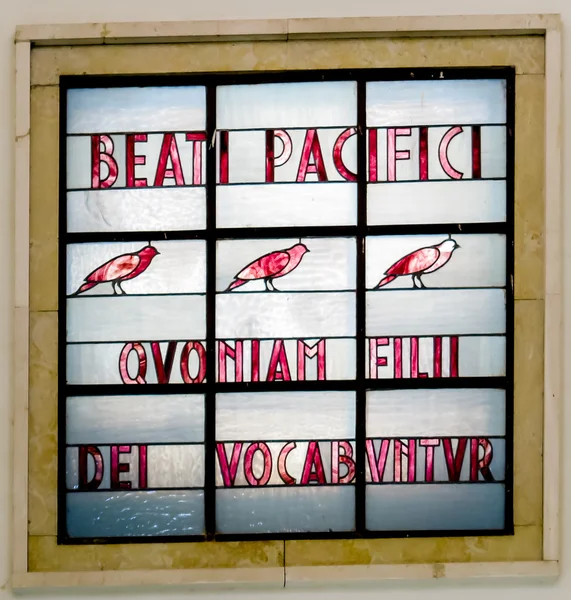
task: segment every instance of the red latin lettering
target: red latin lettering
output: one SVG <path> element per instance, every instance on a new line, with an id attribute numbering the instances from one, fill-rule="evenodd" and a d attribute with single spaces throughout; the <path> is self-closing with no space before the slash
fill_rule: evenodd
<path id="1" fill-rule="evenodd" d="M 114 146 L 112 138 L 107 135 L 93 135 L 91 138 L 92 162 L 92 189 L 102 189 L 109 188 L 114 185 L 118 177 L 118 164 L 113 156 Z M 101 162 L 104 162 L 108 168 L 108 174 L 103 180 L 101 177 Z"/>
<path id="2" fill-rule="evenodd" d="M 472 128 L 472 177 L 475 179 L 481 179 L 481 126 L 475 124 Z"/>
<path id="3" fill-rule="evenodd" d="M 156 186 L 163 186 L 164 179 L 174 179 L 176 186 L 181 186 L 185 185 L 181 162 L 175 135 L 174 133 L 165 133 L 162 144 L 154 184 Z M 171 168 L 167 168 L 169 159 L 171 163 Z"/>
<path id="4" fill-rule="evenodd" d="M 495 480 L 490 470 L 489 466 L 493 458 L 493 447 L 490 441 L 485 438 L 471 438 L 471 445 L 470 476 L 470 481 L 478 481 L 479 477 L 478 472 L 482 473 L 485 481 L 492 482 Z M 483 457 L 479 459 L 479 449 L 483 448 Z"/>
<path id="5" fill-rule="evenodd" d="M 243 382 L 243 343 L 240 339 L 235 342 L 235 348 L 233 349 L 230 345 L 223 341 L 218 342 L 219 355 L 218 368 L 218 372 L 219 382 L 223 383 L 227 381 L 227 357 L 234 361 L 234 382 Z"/>
<path id="6" fill-rule="evenodd" d="M 356 134 L 357 130 L 355 127 L 347 129 L 341 133 L 334 144 L 333 153 L 333 159 L 335 167 L 340 175 L 347 181 L 357 181 L 357 175 L 349 170 L 344 164 L 342 156 L 343 147 L 349 138 Z"/>
<path id="7" fill-rule="evenodd" d="M 438 378 L 442 377 L 442 337 L 433 337 L 433 377 Z"/>
<path id="8" fill-rule="evenodd" d="M 428 127 L 419 127 L 419 178 L 422 182 L 429 179 L 429 169 L 428 146 Z"/>
<path id="9" fill-rule="evenodd" d="M 148 487 L 147 482 L 147 475 L 148 471 L 147 460 L 147 445 L 138 445 L 139 455 L 139 489 L 145 489 Z"/>
<path id="10" fill-rule="evenodd" d="M 449 481 L 454 482 L 459 481 L 467 445 L 468 438 L 459 438 L 456 453 L 454 456 L 452 443 L 452 439 L 448 438 L 442 439 L 446 464 L 448 473 Z"/>
<path id="11" fill-rule="evenodd" d="M 411 378 L 427 378 L 429 373 L 423 372 L 419 372 L 419 337 L 412 337 L 410 341 L 410 346 L 411 352 L 410 356 L 411 364 L 410 366 Z"/>
<path id="12" fill-rule="evenodd" d="M 402 338 L 396 336 L 393 341 L 394 357 L 394 378 L 397 379 L 402 378 Z"/>
<path id="13" fill-rule="evenodd" d="M 290 452 L 296 448 L 297 444 L 294 442 L 288 442 L 280 451 L 278 458 L 278 473 L 283 482 L 287 485 L 293 485 L 296 483 L 296 479 L 291 476 L 287 470 L 287 458 Z"/>
<path id="14" fill-rule="evenodd" d="M 128 343 L 122 349 L 119 360 L 119 370 L 122 381 L 126 384 L 147 384 L 145 378 L 147 370 L 147 358 L 145 348 L 139 343 Z M 137 360 L 137 371 L 135 377 L 131 377 L 129 373 L 128 364 L 129 356 L 132 351 L 136 352 Z"/>
<path id="15" fill-rule="evenodd" d="M 267 484 L 270 478 L 272 470 L 272 457 L 269 447 L 263 442 L 250 444 L 246 451 L 244 461 L 244 472 L 246 479 L 251 486 L 263 486 Z M 263 471 L 261 476 L 257 478 L 253 471 L 253 462 L 256 452 L 261 452 L 263 457 Z"/>
<path id="16" fill-rule="evenodd" d="M 258 382 L 259 380 L 260 351 L 260 344 L 259 340 L 252 340 L 251 345 L 251 382 Z"/>
<path id="17" fill-rule="evenodd" d="M 389 339 L 385 337 L 383 338 L 371 338 L 369 341 L 369 375 L 370 379 L 378 379 L 378 368 L 387 366 L 388 362 L 387 357 L 378 357 L 378 347 L 383 346 L 389 346 Z"/>
<path id="18" fill-rule="evenodd" d="M 333 441 L 331 447 L 331 457 L 332 467 L 331 483 L 336 484 L 348 484 L 352 482 L 355 476 L 355 463 L 353 459 L 353 448 L 349 441 Z M 346 475 L 340 476 L 340 471 L 341 463 L 347 467 Z M 344 451 L 340 454 L 340 449 Z"/>
<path id="19" fill-rule="evenodd" d="M 288 133 L 284 130 L 266 130 L 266 183 L 274 182 L 275 178 L 275 168 L 283 165 L 290 159 L 292 152 L 292 140 Z M 275 140 L 277 137 L 282 143 L 282 149 L 279 155 L 275 156 Z"/>
<path id="20" fill-rule="evenodd" d="M 163 361 L 160 343 L 156 342 L 151 342 L 151 348 L 157 376 L 157 382 L 160 384 L 166 384 L 170 382 L 170 379 L 177 346 L 177 341 L 172 341 L 168 343 L 165 362 Z"/>
<path id="21" fill-rule="evenodd" d="M 458 126 L 457 127 L 453 127 L 446 132 L 441 141 L 439 147 L 439 158 L 441 167 L 448 176 L 453 179 L 462 179 L 463 174 L 452 167 L 448 157 L 448 148 L 453 138 L 463 132 L 463 128 Z"/>
<path id="22" fill-rule="evenodd" d="M 371 474 L 372 481 L 376 483 L 382 482 L 384 475 L 387 459 L 390 441 L 389 439 L 382 439 L 381 441 L 379 454 L 378 458 L 375 454 L 374 440 L 370 439 L 366 439 L 366 449 L 369 467 Z"/>
<path id="23" fill-rule="evenodd" d="M 229 131 L 219 131 L 219 184 L 225 184 L 229 183 Z"/>
<path id="24" fill-rule="evenodd" d="M 266 381 L 270 382 L 273 381 L 291 381 L 291 378 L 284 341 L 282 340 L 276 340 L 273 345 Z"/>
<path id="25" fill-rule="evenodd" d="M 135 143 L 140 142 L 147 142 L 148 137 L 146 133 L 141 133 L 137 134 L 127 134 L 126 139 L 126 183 L 127 187 L 147 187 L 147 178 L 135 178 L 135 165 L 146 165 L 146 157 L 143 155 L 135 155 Z"/>
<path id="26" fill-rule="evenodd" d="M 368 146 L 369 162 L 369 182 L 373 183 L 377 182 L 378 178 L 378 160 L 377 137 L 377 129 L 370 129 L 368 133 L 369 133 L 369 142 Z"/>
<path id="27" fill-rule="evenodd" d="M 432 482 L 434 479 L 434 448 L 440 445 L 440 439 L 421 439 L 419 442 L 420 446 L 425 447 L 425 482 Z"/>
<path id="28" fill-rule="evenodd" d="M 405 128 L 391 128 L 387 129 L 387 181 L 396 181 L 396 164 L 397 160 L 410 160 L 410 150 L 396 150 L 397 137 L 403 136 L 403 137 L 412 135 L 410 126 Z"/>
<path id="29" fill-rule="evenodd" d="M 226 487 L 230 487 L 234 486 L 238 465 L 240 459 L 243 443 L 234 443 L 231 458 L 229 466 L 224 443 L 217 443 L 216 447 L 218 459 L 224 486 Z"/>
<path id="30" fill-rule="evenodd" d="M 202 151 L 203 143 L 206 139 L 206 132 L 188 132 L 186 135 L 186 141 L 193 141 L 193 175 L 192 184 L 197 186 L 202 185 Z"/>
<path id="31" fill-rule="evenodd" d="M 326 357 L 325 352 L 326 350 L 325 339 L 321 339 L 311 347 L 302 340 L 298 340 L 297 347 L 297 381 L 306 381 L 306 357 L 311 359 L 317 356 L 317 380 L 326 380 Z"/>
<path id="32" fill-rule="evenodd" d="M 120 473 L 128 473 L 130 469 L 129 463 L 120 462 L 120 454 L 131 454 L 131 445 L 117 446 L 113 445 L 111 448 L 111 489 L 117 490 L 118 489 L 131 489 L 131 481 L 120 480 Z"/>
<path id="33" fill-rule="evenodd" d="M 314 441 L 309 442 L 309 443 L 302 474 L 301 483 L 303 485 L 311 483 L 315 481 L 320 484 L 325 484 L 326 482 L 321 454 L 318 442 Z"/>
<path id="34" fill-rule="evenodd" d="M 450 377 L 458 377 L 459 375 L 458 371 L 459 359 L 459 340 L 458 336 L 450 336 Z"/>
<path id="35" fill-rule="evenodd" d="M 185 344 L 182 350 L 180 364 L 182 378 L 184 382 L 189 384 L 202 383 L 206 376 L 206 352 L 204 347 L 200 342 L 192 341 Z M 193 378 L 189 372 L 189 358 L 192 351 L 196 352 L 198 357 L 199 363 L 197 375 Z"/>
<path id="36" fill-rule="evenodd" d="M 308 129 L 306 134 L 296 181 L 299 182 L 304 182 L 308 174 L 317 174 L 318 181 L 324 182 L 328 180 L 317 131 L 316 129 Z M 312 155 L 314 160 L 310 163 Z"/>
<path id="37" fill-rule="evenodd" d="M 408 482 L 416 482 L 416 442 L 413 438 L 406 443 L 400 440 L 394 440 L 394 481 L 399 482 L 403 481 Z M 403 472 L 403 456 L 407 457 L 407 470 Z"/>
<path id="38" fill-rule="evenodd" d="M 104 473 L 104 466 L 103 457 L 99 449 L 94 446 L 79 446 L 78 479 L 78 489 L 82 491 L 88 491 L 98 489 L 103 479 Z M 88 478 L 88 459 L 89 455 L 93 459 L 94 463 L 94 473 L 90 481 Z"/>

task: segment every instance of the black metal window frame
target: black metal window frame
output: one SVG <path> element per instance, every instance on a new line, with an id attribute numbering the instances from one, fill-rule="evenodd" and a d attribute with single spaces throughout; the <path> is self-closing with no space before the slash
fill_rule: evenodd
<path id="1" fill-rule="evenodd" d="M 147 543 L 251 540 L 389 538 L 416 537 L 453 537 L 495 535 L 513 535 L 513 451 L 514 271 L 514 165 L 515 67 L 488 67 L 396 69 L 312 70 L 304 71 L 104 76 L 60 76 L 59 221 L 58 350 L 58 543 L 71 545 L 102 543 Z M 223 85 L 321 81 L 355 81 L 357 86 L 357 224 L 352 226 L 331 226 L 216 228 L 216 147 L 210 142 L 216 134 L 216 88 Z M 237 383 L 217 383 L 215 379 L 216 243 L 222 239 L 261 239 L 285 237 L 353 237 L 357 240 L 356 311 L 356 376 L 355 380 Z M 506 235 L 506 375 L 502 377 L 476 377 L 404 379 L 366 379 L 366 337 L 365 238 L 373 235 L 436 234 L 497 233 Z M 73 233 L 67 232 L 67 90 L 81 88 L 140 87 L 155 86 L 191 86 L 206 86 L 206 228 L 200 230 Z M 506 117 L 506 222 L 478 223 L 367 226 L 367 168 L 366 83 L 375 81 L 502 79 L 506 81 L 507 96 Z M 66 296 L 66 246 L 71 243 L 126 241 L 180 240 L 200 239 L 206 242 L 206 381 L 200 384 L 100 385 L 68 385 L 66 375 Z M 355 463 L 355 527 L 354 531 L 253 534 L 222 534 L 216 532 L 215 431 L 216 393 L 252 391 L 355 391 L 356 397 Z M 366 396 L 367 390 L 414 389 L 483 388 L 503 389 L 506 393 L 505 518 L 502 530 L 452 530 L 372 531 L 366 529 L 365 473 Z M 185 536 L 73 538 L 67 534 L 66 502 L 66 398 L 70 396 L 157 395 L 179 393 L 205 395 L 205 534 Z"/>

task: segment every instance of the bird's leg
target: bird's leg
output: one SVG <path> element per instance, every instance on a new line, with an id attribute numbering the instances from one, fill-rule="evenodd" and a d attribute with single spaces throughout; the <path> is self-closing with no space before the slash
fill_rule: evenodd
<path id="1" fill-rule="evenodd" d="M 269 278 L 265 278 L 264 280 L 265 286 L 266 291 L 272 291 L 270 287 L 269 286 Z"/>
<path id="2" fill-rule="evenodd" d="M 117 295 L 117 292 L 115 287 L 117 282 L 115 281 L 110 282 L 112 283 L 112 288 L 114 296 L 115 295 Z"/>
<path id="3" fill-rule="evenodd" d="M 426 287 L 422 281 L 420 276 L 417 276 L 418 282 L 419 280 L 420 286 L 421 288 L 426 289 Z"/>
<path id="4" fill-rule="evenodd" d="M 268 284 L 271 286 L 270 291 L 278 291 L 273 282 L 271 278 L 268 278 Z"/>
<path id="5" fill-rule="evenodd" d="M 414 289 L 418 289 L 418 286 L 416 284 L 416 275 L 413 274 L 412 276 L 413 288 Z"/>
<path id="6" fill-rule="evenodd" d="M 126 293 L 122 287 L 121 286 L 121 281 L 117 281 L 117 286 L 123 295 L 126 295 Z"/>

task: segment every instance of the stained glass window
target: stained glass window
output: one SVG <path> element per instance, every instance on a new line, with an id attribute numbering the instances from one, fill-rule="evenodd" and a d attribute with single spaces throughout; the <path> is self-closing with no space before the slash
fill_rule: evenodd
<path id="1" fill-rule="evenodd" d="M 514 72 L 505 68 L 452 70 L 365 70 L 147 78 L 62 78 L 60 256 L 60 387 L 59 540 L 64 543 L 148 539 L 191 540 L 220 539 L 505 534 L 512 532 L 513 294 L 513 166 Z"/>

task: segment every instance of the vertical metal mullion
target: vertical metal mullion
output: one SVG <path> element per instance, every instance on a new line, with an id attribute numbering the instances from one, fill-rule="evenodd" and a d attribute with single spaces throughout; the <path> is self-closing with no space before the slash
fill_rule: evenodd
<path id="1" fill-rule="evenodd" d="M 366 409 L 366 381 L 365 377 L 366 353 L 366 320 L 365 253 L 365 239 L 367 223 L 367 169 L 366 152 L 367 148 L 366 135 L 366 82 L 363 78 L 357 81 L 357 121 L 358 125 L 357 142 L 357 171 L 358 175 L 357 192 L 357 242 L 356 321 L 357 329 L 356 342 L 357 346 L 356 355 L 357 362 L 356 385 L 356 476 L 355 519 L 356 533 L 364 534 L 366 528 L 365 509 L 365 467 Z"/>
<path id="2" fill-rule="evenodd" d="M 58 543 L 64 543 L 67 539 L 66 452 L 66 402 L 67 397 L 66 354 L 67 308 L 66 297 L 67 223 L 67 147 L 66 139 L 67 127 L 67 87 L 60 84 L 59 93 L 59 139 L 58 222 L 58 395 L 57 399 L 58 427 L 57 443 L 58 449 L 57 470 L 57 531 Z"/>
<path id="3" fill-rule="evenodd" d="M 216 127 L 216 87 L 213 83 L 206 87 L 206 202 L 207 206 L 206 215 L 206 354 L 207 358 L 206 375 L 205 414 L 205 528 L 207 539 L 213 539 L 216 530 L 215 485 L 215 420 L 216 416 L 215 407 L 215 330 L 216 322 L 215 318 L 216 302 L 216 149 L 215 145 Z"/>
<path id="4" fill-rule="evenodd" d="M 515 331 L 514 312 L 514 236 L 515 192 L 514 188 L 515 178 L 515 72 L 513 68 L 506 78 L 506 121 L 507 125 L 506 146 L 506 269 L 506 334 L 507 338 L 506 353 L 506 464 L 505 482 L 506 487 L 505 516 L 505 531 L 513 534 L 513 483 L 514 431 L 514 335 Z"/>

